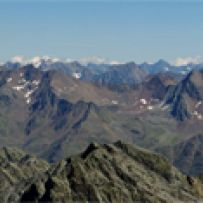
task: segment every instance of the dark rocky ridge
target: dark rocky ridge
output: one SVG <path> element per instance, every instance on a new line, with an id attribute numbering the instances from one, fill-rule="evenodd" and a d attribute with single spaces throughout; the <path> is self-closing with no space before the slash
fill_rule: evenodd
<path id="1" fill-rule="evenodd" d="M 0 197 L 2 203 L 13 202 L 97 202 L 200 202 L 203 194 L 203 185 L 197 178 L 187 177 L 182 174 L 175 168 L 168 163 L 164 158 L 143 149 L 119 142 L 113 144 L 105 145 L 92 144 L 82 153 L 68 158 L 53 165 L 49 165 L 45 162 L 36 159 L 32 156 L 28 156 L 26 153 L 4 149 L 0 153 L 1 162 L 0 171 L 1 180 Z M 35 165 L 31 164 L 34 160 Z"/>
<path id="2" fill-rule="evenodd" d="M 147 75 L 147 73 L 141 69 L 140 68 L 140 67 L 133 62 L 125 64 L 117 65 L 112 66 L 110 70 L 104 73 L 99 75 L 94 78 L 95 83 L 100 85 L 102 86 L 106 86 L 111 88 L 114 89 L 113 87 L 117 86 L 116 85 L 120 86 L 122 85 L 133 86 L 142 82 Z"/>
<path id="3" fill-rule="evenodd" d="M 165 97 L 165 103 L 171 106 L 171 113 L 177 120 L 182 121 L 186 120 L 190 118 L 191 118 L 192 112 L 195 109 L 191 106 L 194 106 L 194 102 L 198 103 L 196 102 L 203 100 L 203 71 L 192 71 L 180 82 L 176 85 L 171 87 L 168 91 Z"/>

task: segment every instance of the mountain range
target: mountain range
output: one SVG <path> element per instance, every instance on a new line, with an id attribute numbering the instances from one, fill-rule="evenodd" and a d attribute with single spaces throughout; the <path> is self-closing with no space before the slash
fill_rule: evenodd
<path id="1" fill-rule="evenodd" d="M 67 63 L 54 60 L 42 59 L 34 63 L 24 64 L 8 62 L 0 68 L 0 147 L 8 146 L 21 148 L 53 163 L 71 155 L 81 152 L 92 142 L 97 142 L 101 144 L 108 144 L 120 140 L 136 144 L 140 146 L 162 154 L 183 172 L 189 175 L 199 175 L 203 166 L 201 155 L 201 146 L 195 144 L 198 148 L 194 147 L 188 153 L 192 155 L 184 161 L 188 151 L 181 147 L 180 155 L 176 157 L 172 156 L 180 146 L 186 146 L 182 143 L 191 143 L 198 137 L 202 135 L 202 122 L 203 118 L 202 103 L 203 86 L 201 64 L 188 64 L 190 68 L 182 67 L 186 72 L 182 75 L 180 67 L 173 67 L 162 59 L 154 64 L 144 64 L 138 65 L 133 62 L 122 64 L 89 64 L 83 65 L 76 61 Z M 199 153 L 200 158 L 196 158 L 196 149 Z M 182 160 L 185 164 L 179 164 Z"/>
<path id="2" fill-rule="evenodd" d="M 162 59 L 154 63 L 147 63 L 147 62 L 140 64 L 135 64 L 134 62 L 124 63 L 118 63 L 120 62 L 112 63 L 108 63 L 102 62 L 98 63 L 88 62 L 84 64 L 79 61 L 75 60 L 70 61 L 66 62 L 62 60 L 56 58 L 44 57 L 36 57 L 31 60 L 25 61 L 9 61 L 3 64 L 3 66 L 9 69 L 13 69 L 21 67 L 27 65 L 31 64 L 35 67 L 44 71 L 51 70 L 59 70 L 62 72 L 72 76 L 78 78 L 89 81 L 93 81 L 101 83 L 108 84 L 108 80 L 111 86 L 113 82 L 113 84 L 127 83 L 134 84 L 141 81 L 146 74 L 150 74 L 165 73 L 176 75 L 178 77 L 184 76 L 188 73 L 193 70 L 199 70 L 203 68 L 203 64 L 201 63 L 198 64 L 190 63 L 186 65 L 174 65 Z M 126 77 L 131 75 L 131 74 L 135 76 L 135 71 L 133 74 L 133 66 L 138 67 L 138 66 L 141 68 L 136 70 L 137 73 L 135 78 L 123 78 L 123 73 L 126 72 Z"/>

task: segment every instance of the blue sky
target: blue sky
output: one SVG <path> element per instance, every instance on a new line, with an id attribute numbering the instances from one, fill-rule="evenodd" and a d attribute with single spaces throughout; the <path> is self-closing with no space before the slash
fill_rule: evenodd
<path id="1" fill-rule="evenodd" d="M 142 1 L 119 1 L 115 0 L 93 1 L 80 0 L 73 1 L 35 0 L 0 0 L 0 60 L 6 60 L 11 58 L 16 55 L 21 55 L 27 57 L 49 55 L 64 58 L 71 58 L 75 59 L 82 58 L 89 56 L 97 56 L 120 61 L 135 61 L 139 63 L 145 61 L 153 62 L 161 58 L 172 61 L 179 57 L 191 57 L 199 60 L 203 55 L 203 1 Z"/>

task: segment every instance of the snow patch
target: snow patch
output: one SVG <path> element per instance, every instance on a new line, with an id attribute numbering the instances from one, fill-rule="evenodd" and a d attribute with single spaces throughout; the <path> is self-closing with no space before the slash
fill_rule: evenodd
<path id="1" fill-rule="evenodd" d="M 33 80 L 32 83 L 37 86 L 41 83 L 40 82 L 39 80 Z"/>
<path id="2" fill-rule="evenodd" d="M 198 111 L 194 111 L 193 114 L 193 115 L 197 117 L 198 120 L 202 120 L 203 118 L 203 117 Z"/>
<path id="3" fill-rule="evenodd" d="M 36 91 L 40 82 L 39 80 L 34 80 L 31 82 L 24 79 L 26 78 L 20 78 L 22 79 L 18 81 L 18 85 L 11 88 L 17 91 L 21 91 L 21 89 L 24 94 L 24 98 L 26 99 L 26 103 L 29 104 L 31 101 L 31 95 L 32 95 L 34 91 Z"/>
<path id="4" fill-rule="evenodd" d="M 72 74 L 73 77 L 77 79 L 80 79 L 81 77 L 81 73 L 76 73 L 76 72 Z"/>
<path id="5" fill-rule="evenodd" d="M 187 73 L 187 71 L 182 71 L 180 72 L 182 75 L 186 75 Z"/>
<path id="6" fill-rule="evenodd" d="M 160 108 L 164 111 L 168 109 L 169 107 L 169 105 L 165 105 Z"/>
<path id="7" fill-rule="evenodd" d="M 164 67 L 165 72 L 166 71 L 169 71 L 169 67 Z"/>
<path id="8" fill-rule="evenodd" d="M 71 58 L 66 59 L 66 62 L 69 63 L 76 61 L 77 61 L 81 64 L 86 66 L 91 63 L 99 65 L 100 64 L 105 64 L 114 65 L 123 64 L 123 63 L 116 60 L 109 60 L 105 58 L 101 58 L 96 56 L 89 56 L 91 57 L 87 57 L 79 59 L 69 59 Z"/>
<path id="9" fill-rule="evenodd" d="M 26 101 L 27 104 L 31 103 L 31 98 L 28 98 Z"/>
<path id="10" fill-rule="evenodd" d="M 200 100 L 195 106 L 195 108 L 198 108 L 202 103 Z"/>
<path id="11" fill-rule="evenodd" d="M 24 57 L 22 56 L 15 56 L 10 60 L 14 63 L 20 63 L 20 64 L 24 63 Z"/>
<path id="12" fill-rule="evenodd" d="M 148 104 L 147 103 L 146 99 L 142 98 L 141 100 L 140 98 L 140 102 L 144 105 Z"/>
<path id="13" fill-rule="evenodd" d="M 153 110 L 153 106 L 147 106 L 148 111 L 149 110 Z"/>
<path id="14" fill-rule="evenodd" d="M 12 80 L 12 78 L 10 76 L 8 79 L 7 77 L 7 81 L 9 84 Z"/>
<path id="15" fill-rule="evenodd" d="M 50 64 L 55 63 L 60 61 L 60 59 L 58 58 L 52 58 L 48 56 L 42 56 L 44 57 L 37 56 L 31 59 L 26 62 L 27 64 L 30 63 L 36 68 L 40 68 L 40 67 L 43 63 Z"/>
<path id="16" fill-rule="evenodd" d="M 197 64 L 202 62 L 202 58 L 199 56 L 191 57 L 190 55 L 189 57 L 185 57 L 185 58 L 180 57 L 176 59 L 175 64 L 176 66 L 180 66 L 187 65 L 192 63 L 193 64 Z"/>
<path id="17" fill-rule="evenodd" d="M 197 117 L 200 121 L 201 120 L 203 119 L 203 116 L 200 114 L 198 114 Z"/>
<path id="18" fill-rule="evenodd" d="M 118 101 L 114 100 L 112 100 L 112 104 L 117 105 L 118 103 Z"/>
<path id="19" fill-rule="evenodd" d="M 27 92 L 26 92 L 24 96 L 25 98 L 29 98 L 34 91 L 35 90 L 31 90 Z"/>
<path id="20" fill-rule="evenodd" d="M 14 90 L 19 91 L 25 88 L 25 86 L 23 85 L 19 85 L 21 86 L 16 86 L 12 87 Z"/>

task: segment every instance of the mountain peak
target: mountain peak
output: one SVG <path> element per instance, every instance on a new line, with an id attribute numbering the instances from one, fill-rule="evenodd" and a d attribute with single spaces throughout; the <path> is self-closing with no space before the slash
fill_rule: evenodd
<path id="1" fill-rule="evenodd" d="M 14 189 L 8 191 L 8 187 L 1 188 L 0 194 L 4 197 L 12 197 L 15 195 L 15 202 L 42 202 L 54 202 L 58 201 L 63 202 L 70 202 L 74 201 L 87 202 L 150 202 L 195 202 L 201 199 L 202 195 L 203 187 L 202 183 L 196 178 L 191 177 L 187 177 L 181 173 L 175 168 L 164 158 L 141 148 L 120 142 L 112 144 L 91 144 L 84 152 L 61 161 L 54 165 L 49 165 L 48 170 L 46 164 L 36 160 L 35 162 L 41 166 L 41 171 L 37 170 L 28 164 L 29 162 L 16 163 L 15 167 L 1 166 L 2 170 L 8 174 L 11 179 L 16 181 L 14 183 L 2 175 L 4 184 Z M 22 176 L 18 176 L 20 170 Z M 17 172 L 13 173 L 14 169 Z"/>
<path id="2" fill-rule="evenodd" d="M 167 104 L 171 105 L 171 112 L 174 117 L 181 121 L 187 120 L 187 119 L 192 117 L 196 117 L 199 119 L 201 119 L 203 113 L 201 109 L 198 112 L 197 105 L 199 101 L 200 103 L 203 99 L 203 71 L 191 71 L 187 76 L 176 85 L 171 87 L 166 95 L 165 99 Z"/>
<path id="3" fill-rule="evenodd" d="M 163 59 L 158 60 L 155 64 L 158 64 L 163 66 L 164 65 L 169 66 L 170 64 L 166 61 Z"/>

